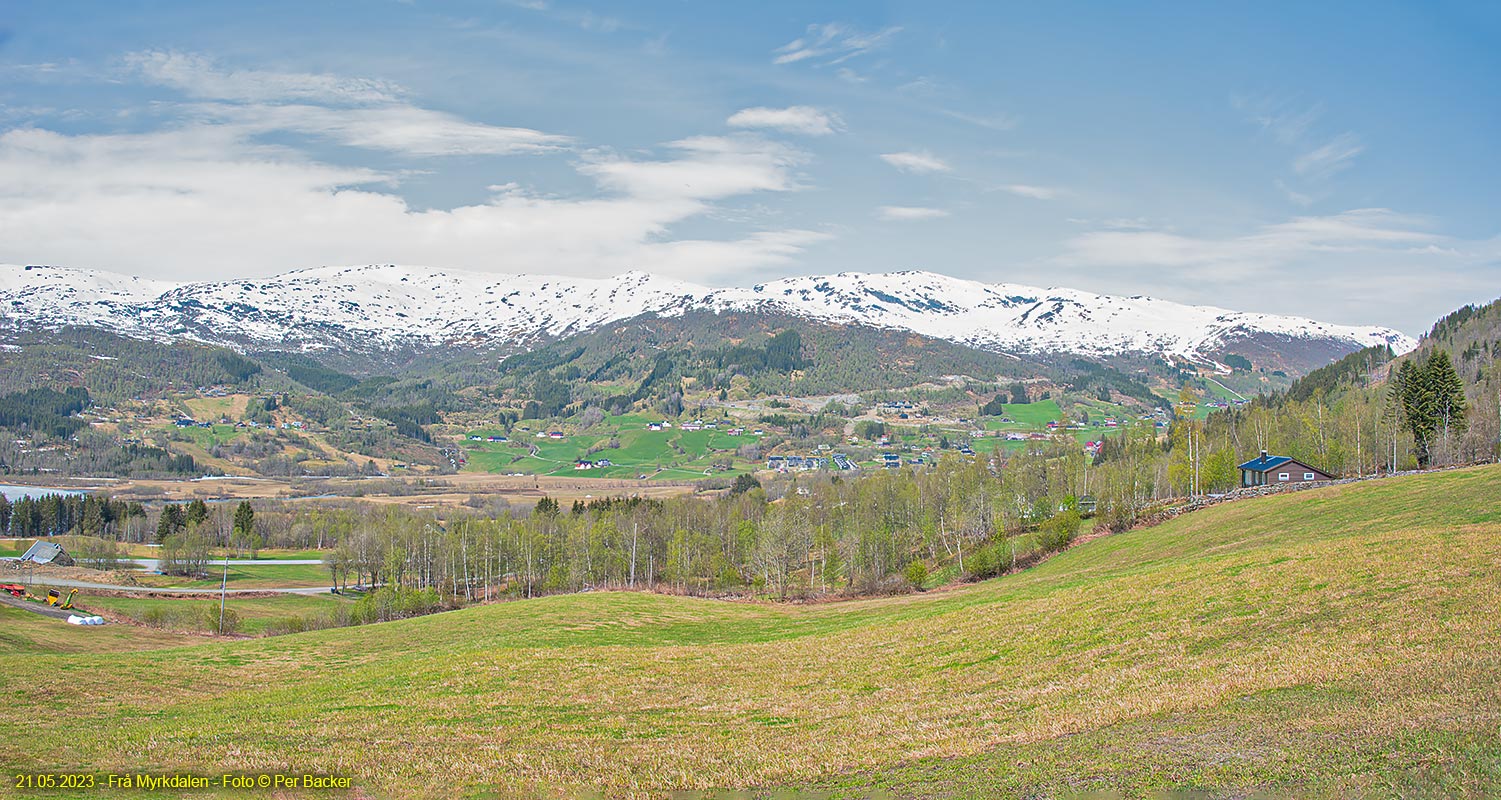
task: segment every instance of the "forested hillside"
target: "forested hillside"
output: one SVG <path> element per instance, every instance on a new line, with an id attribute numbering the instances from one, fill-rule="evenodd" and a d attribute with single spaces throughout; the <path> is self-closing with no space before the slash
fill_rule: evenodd
<path id="1" fill-rule="evenodd" d="M 1467 306 L 1438 321 L 1413 352 L 1394 358 L 1389 348 L 1375 347 L 1351 354 L 1296 381 L 1286 392 L 1270 394 L 1200 421 L 1181 421 L 1170 432 L 1173 487 L 1186 494 L 1196 478 L 1202 491 L 1223 491 L 1237 484 L 1234 464 L 1252 457 L 1261 449 L 1294 457 L 1342 477 L 1496 459 L 1501 453 L 1501 376 L 1501 301 L 1479 306 Z"/>
<path id="2" fill-rule="evenodd" d="M 189 390 L 202 386 L 224 385 L 283 389 L 286 380 L 264 373 L 260 364 L 229 349 L 181 341 L 167 343 L 126 338 L 95 328 L 65 328 L 58 330 L 0 330 L 0 394 L 42 387 L 61 389 L 71 386 L 85 386 L 96 404 L 113 405 L 135 398 L 160 396 L 171 391 Z"/>

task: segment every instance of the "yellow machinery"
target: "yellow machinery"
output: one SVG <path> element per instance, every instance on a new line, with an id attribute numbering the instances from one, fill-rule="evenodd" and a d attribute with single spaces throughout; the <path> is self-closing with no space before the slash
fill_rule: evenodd
<path id="1" fill-rule="evenodd" d="M 73 609 L 73 599 L 78 590 L 75 588 L 69 592 L 65 600 L 57 589 L 50 589 L 47 594 L 46 599 L 47 605 L 57 607 L 63 609 Z"/>

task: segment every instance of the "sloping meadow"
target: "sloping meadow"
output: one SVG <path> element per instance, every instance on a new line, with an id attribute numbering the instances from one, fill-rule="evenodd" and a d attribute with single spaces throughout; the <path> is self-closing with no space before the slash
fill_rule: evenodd
<path id="1" fill-rule="evenodd" d="M 15 739 L 0 760 L 15 770 L 288 771 L 345 774 L 376 795 L 431 797 L 597 792 L 619 797 L 731 787 L 792 787 L 853 796 L 982 796 L 993 791 L 1064 795 L 1090 789 L 1142 795 L 1172 788 L 1384 793 L 1417 787 L 1475 797 L 1501 792 L 1497 733 L 1501 718 L 1501 506 L 1501 467 L 1482 468 L 1343 486 L 1215 506 L 1160 526 L 1090 541 L 1021 574 L 936 594 L 809 606 L 773 606 L 626 593 L 593 593 L 508 603 L 375 626 L 142 652 L 81 654 L 50 639 L 0 663 L 0 684 L 11 718 L 70 736 Z"/>

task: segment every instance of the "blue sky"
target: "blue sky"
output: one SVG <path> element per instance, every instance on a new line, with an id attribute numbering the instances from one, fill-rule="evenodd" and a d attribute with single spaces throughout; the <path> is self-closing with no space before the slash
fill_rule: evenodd
<path id="1" fill-rule="evenodd" d="M 922 269 L 968 278 L 1132 294 L 1355 323 L 1386 323 L 1416 334 L 1454 306 L 1501 295 L 1501 109 L 1493 83 L 1501 71 L 1501 4 L 1171 3 L 1154 4 L 848 3 L 582 3 L 559 0 L 411 2 L 213 4 L 181 2 L 18 3 L 0 7 L 0 263 L 59 263 L 179 280 L 261 275 L 326 264 L 390 262 L 487 271 L 606 276 L 635 268 L 710 285 L 742 285 L 791 274 Z"/>

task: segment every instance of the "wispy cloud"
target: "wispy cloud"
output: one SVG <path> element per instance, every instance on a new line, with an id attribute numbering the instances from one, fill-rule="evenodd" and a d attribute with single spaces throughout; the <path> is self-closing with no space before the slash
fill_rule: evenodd
<path id="1" fill-rule="evenodd" d="M 809 24 L 805 34 L 773 51 L 773 64 L 785 64 L 809 60 L 818 60 L 825 65 L 836 65 L 855 57 L 886 46 L 894 36 L 903 29 L 896 26 L 887 27 L 872 33 L 864 32 L 842 23 Z"/>
<path id="2" fill-rule="evenodd" d="M 249 105 L 199 104 L 184 110 L 190 114 L 236 126 L 248 132 L 267 133 L 282 131 L 316 136 L 350 146 L 413 156 L 500 155 L 544 152 L 561 149 L 573 142 L 570 138 L 523 128 L 495 126 L 472 122 L 452 115 L 402 104 L 365 108 L 339 109 L 305 105 Z"/>
<path id="3" fill-rule="evenodd" d="M 912 173 L 921 174 L 952 171 L 951 166 L 941 159 L 927 152 L 908 151 L 880 154 L 881 160 L 902 171 Z"/>
<path id="4" fill-rule="evenodd" d="M 1275 179 L 1274 184 L 1292 202 L 1300 206 L 1308 206 L 1329 193 L 1329 181 L 1334 175 L 1353 166 L 1356 159 L 1365 149 L 1358 135 L 1348 131 L 1329 137 L 1318 133 L 1319 122 L 1326 113 L 1322 103 L 1309 105 L 1272 97 L 1252 97 L 1236 95 L 1231 98 L 1232 106 L 1278 144 L 1296 153 L 1291 163 L 1291 176 Z"/>
<path id="5" fill-rule="evenodd" d="M 1251 234 L 1221 238 L 1187 236 L 1163 230 L 1120 230 L 1096 231 L 1080 235 L 1069 242 L 1064 260 L 1069 263 L 1096 266 L 1143 266 L 1167 268 L 1225 268 L 1266 267 L 1317 254 L 1356 253 L 1429 245 L 1442 238 L 1423 229 L 1424 220 L 1383 209 L 1358 209 L 1334 215 L 1298 217 L 1284 223 L 1268 225 Z"/>
<path id="6" fill-rule="evenodd" d="M 1293 189 L 1287 182 L 1279 178 L 1274 181 L 1274 185 L 1292 202 L 1297 205 L 1304 207 L 1310 206 L 1315 202 L 1316 198 L 1311 194 Z"/>
<path id="7" fill-rule="evenodd" d="M 134 75 L 150 83 L 176 89 L 192 97 L 213 101 L 183 105 L 182 112 L 190 118 L 238 126 L 244 131 L 260 134 L 283 131 L 320 137 L 346 145 L 413 156 L 496 155 L 543 152 L 570 146 L 572 139 L 527 128 L 491 125 L 420 107 L 406 100 L 407 93 L 401 86 L 385 81 L 312 73 L 225 69 L 205 56 L 164 51 L 149 51 L 127 55 L 126 61 Z"/>
<path id="8" fill-rule="evenodd" d="M 1260 97 L 1234 95 L 1231 99 L 1232 106 L 1238 110 L 1250 121 L 1283 145 L 1294 146 L 1303 141 L 1312 127 L 1324 112 L 1322 103 L 1306 107 L 1295 106 L 1287 101 L 1264 96 Z"/>
<path id="9" fill-rule="evenodd" d="M 546 0 L 502 0 L 502 4 L 522 9 L 537 12 L 557 21 L 578 27 L 584 30 L 605 33 L 611 33 L 621 30 L 637 29 L 638 27 L 619 18 L 598 14 L 589 10 L 579 11 L 554 7 Z"/>
<path id="10" fill-rule="evenodd" d="M 728 118 L 727 124 L 732 127 L 773 129 L 816 136 L 830 135 L 843 129 L 843 124 L 837 115 L 809 106 L 791 106 L 786 108 L 757 107 L 742 109 Z"/>
<path id="11" fill-rule="evenodd" d="M 948 109 L 942 109 L 941 113 L 951 118 L 982 128 L 999 132 L 1003 132 L 1013 130 L 1017 124 L 1016 118 L 1005 114 L 979 115 Z"/>
<path id="12" fill-rule="evenodd" d="M 1017 196 L 1041 200 L 1049 200 L 1055 198 L 1061 194 L 1061 190 L 1055 188 L 1022 184 L 1010 184 L 999 187 L 1001 190 Z"/>
<path id="13" fill-rule="evenodd" d="M 1299 156 L 1293 163 L 1294 171 L 1299 175 L 1317 178 L 1327 178 L 1351 166 L 1353 159 L 1363 151 L 1364 147 L 1353 133 L 1346 132 L 1335 137 L 1326 143 Z"/>
<path id="14" fill-rule="evenodd" d="M 323 103 L 356 104 L 395 102 L 405 93 L 400 87 L 384 81 L 323 74 L 253 70 L 223 69 L 211 59 L 197 54 L 152 50 L 128 54 L 124 60 L 129 69 L 148 82 L 177 89 L 192 97 L 249 102 L 294 101 L 314 101 Z"/>
<path id="15" fill-rule="evenodd" d="M 1456 297 L 1484 300 L 1495 296 L 1495 273 L 1501 266 L 1501 239 L 1463 240 L 1433 232 L 1428 219 L 1376 207 L 1319 216 L 1300 216 L 1229 235 L 1188 235 L 1158 226 L 1133 229 L 1096 230 L 1074 237 L 1050 266 L 1059 281 L 1089 279 L 1098 290 L 1155 295 L 1185 302 L 1310 316 L 1316 319 L 1362 324 L 1374 322 L 1396 325 L 1412 335 L 1423 330 L 1436 314 L 1454 306 Z"/>
<path id="16" fill-rule="evenodd" d="M 877 217 L 884 220 L 918 220 L 948 217 L 950 212 L 943 209 L 927 207 L 899 206 L 880 206 L 876 212 Z"/>

